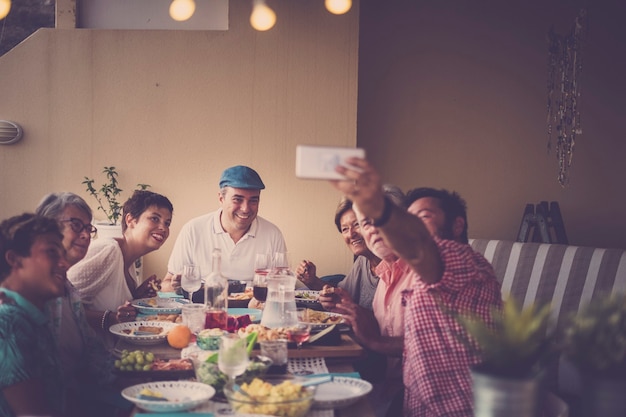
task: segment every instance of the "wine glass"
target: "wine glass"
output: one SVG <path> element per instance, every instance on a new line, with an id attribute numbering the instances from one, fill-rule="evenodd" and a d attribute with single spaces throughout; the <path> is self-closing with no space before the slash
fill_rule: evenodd
<path id="1" fill-rule="evenodd" d="M 310 336 L 311 328 L 310 324 L 306 323 L 298 323 L 298 324 L 291 326 L 287 329 L 287 333 L 289 340 L 297 344 L 297 349 L 301 349 L 304 342 L 309 340 Z"/>
<path id="2" fill-rule="evenodd" d="M 254 273 L 257 274 L 267 275 L 271 267 L 271 258 L 269 254 L 257 253 L 255 259 L 255 269 Z"/>
<path id="3" fill-rule="evenodd" d="M 233 384 L 236 377 L 244 373 L 248 365 L 249 359 L 247 349 L 247 339 L 239 337 L 239 335 L 235 333 L 229 333 L 222 336 L 219 343 L 218 364 L 220 371 L 227 375 L 230 384 Z"/>
<path id="4" fill-rule="evenodd" d="M 267 289 L 267 275 L 255 273 L 253 280 L 253 295 L 255 299 L 259 301 L 264 303 L 267 298 L 268 287 Z"/>
<path id="5" fill-rule="evenodd" d="M 183 271 L 181 277 L 181 286 L 184 290 L 188 292 L 190 302 L 193 302 L 192 297 L 194 292 L 201 288 L 201 278 L 199 269 L 200 268 L 194 265 L 188 264 L 183 266 Z"/>

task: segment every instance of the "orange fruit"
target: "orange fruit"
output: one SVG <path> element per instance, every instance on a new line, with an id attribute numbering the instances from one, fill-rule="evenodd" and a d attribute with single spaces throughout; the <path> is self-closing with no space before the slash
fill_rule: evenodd
<path id="1" fill-rule="evenodd" d="M 192 333 L 189 328 L 185 325 L 180 324 L 174 327 L 169 331 L 167 336 L 167 340 L 170 346 L 174 348 L 181 349 L 187 347 L 191 341 Z"/>

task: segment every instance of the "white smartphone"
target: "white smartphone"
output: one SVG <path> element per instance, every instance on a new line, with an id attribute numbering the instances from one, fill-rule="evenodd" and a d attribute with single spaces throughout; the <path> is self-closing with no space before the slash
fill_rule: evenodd
<path id="1" fill-rule="evenodd" d="M 337 165 L 349 166 L 344 161 L 350 157 L 354 157 L 365 158 L 365 151 L 361 148 L 333 147 L 322 146 L 298 145 L 296 149 L 296 177 L 306 179 L 324 179 L 341 180 L 346 178 L 334 170 Z"/>

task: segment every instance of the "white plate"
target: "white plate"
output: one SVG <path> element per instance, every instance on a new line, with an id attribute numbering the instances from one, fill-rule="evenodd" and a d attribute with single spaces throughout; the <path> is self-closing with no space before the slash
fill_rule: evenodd
<path id="1" fill-rule="evenodd" d="M 135 321 L 133 322 L 127 322 L 115 324 L 110 327 L 109 331 L 115 335 L 133 344 L 140 345 L 153 345 L 161 343 L 167 339 L 167 333 L 178 323 L 174 323 L 165 321 Z M 134 332 L 138 330 L 140 326 L 162 327 L 163 331 L 157 335 L 135 335 Z"/>
<path id="2" fill-rule="evenodd" d="M 228 315 L 232 316 L 236 316 L 236 317 L 248 314 L 250 316 L 250 320 L 254 323 L 258 323 L 261 319 L 262 314 L 262 310 L 257 309 L 243 308 L 228 308 Z"/>
<path id="3" fill-rule="evenodd" d="M 295 298 L 296 302 L 301 303 L 312 303 L 310 304 L 318 303 L 317 299 L 319 295 L 319 291 L 309 290 L 296 290 L 295 293 Z"/>
<path id="4" fill-rule="evenodd" d="M 189 301 L 183 298 L 164 298 L 156 297 L 154 298 L 146 298 L 133 300 L 131 305 L 137 309 L 140 313 L 148 315 L 161 314 L 181 314 L 182 304 L 188 303 Z"/>
<path id="5" fill-rule="evenodd" d="M 123 397 L 132 402 L 138 407 L 148 411 L 165 413 L 189 410 L 207 402 L 215 393 L 215 389 L 208 385 L 202 383 L 189 381 L 161 381 L 135 385 L 124 389 L 121 393 Z M 148 389 L 161 394 L 169 401 L 157 401 L 138 398 L 142 389 Z"/>
<path id="6" fill-rule="evenodd" d="M 344 408 L 353 404 L 368 394 L 372 389 L 372 385 L 368 382 L 362 379 L 346 377 L 335 376 L 333 381 L 319 385 L 318 384 L 312 408 L 325 409 L 333 409 Z"/>
<path id="7" fill-rule="evenodd" d="M 320 322 L 304 322 L 310 325 L 312 330 L 320 330 L 325 328 L 334 324 L 338 325 L 344 323 L 342 319 L 338 321 L 330 321 L 322 323 Z M 318 311 L 309 309 L 309 314 L 322 315 L 326 317 L 328 316 L 333 317 L 342 317 L 342 315 L 338 313 L 334 313 L 325 311 Z"/>

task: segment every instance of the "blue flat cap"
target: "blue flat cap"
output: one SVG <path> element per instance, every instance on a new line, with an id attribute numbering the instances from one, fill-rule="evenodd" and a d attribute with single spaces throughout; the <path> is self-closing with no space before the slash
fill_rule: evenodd
<path id="1" fill-rule="evenodd" d="M 219 188 L 230 187 L 244 189 L 256 189 L 260 190 L 266 188 L 260 177 L 256 171 L 246 166 L 238 165 L 226 169 L 222 173 L 219 184 Z"/>

